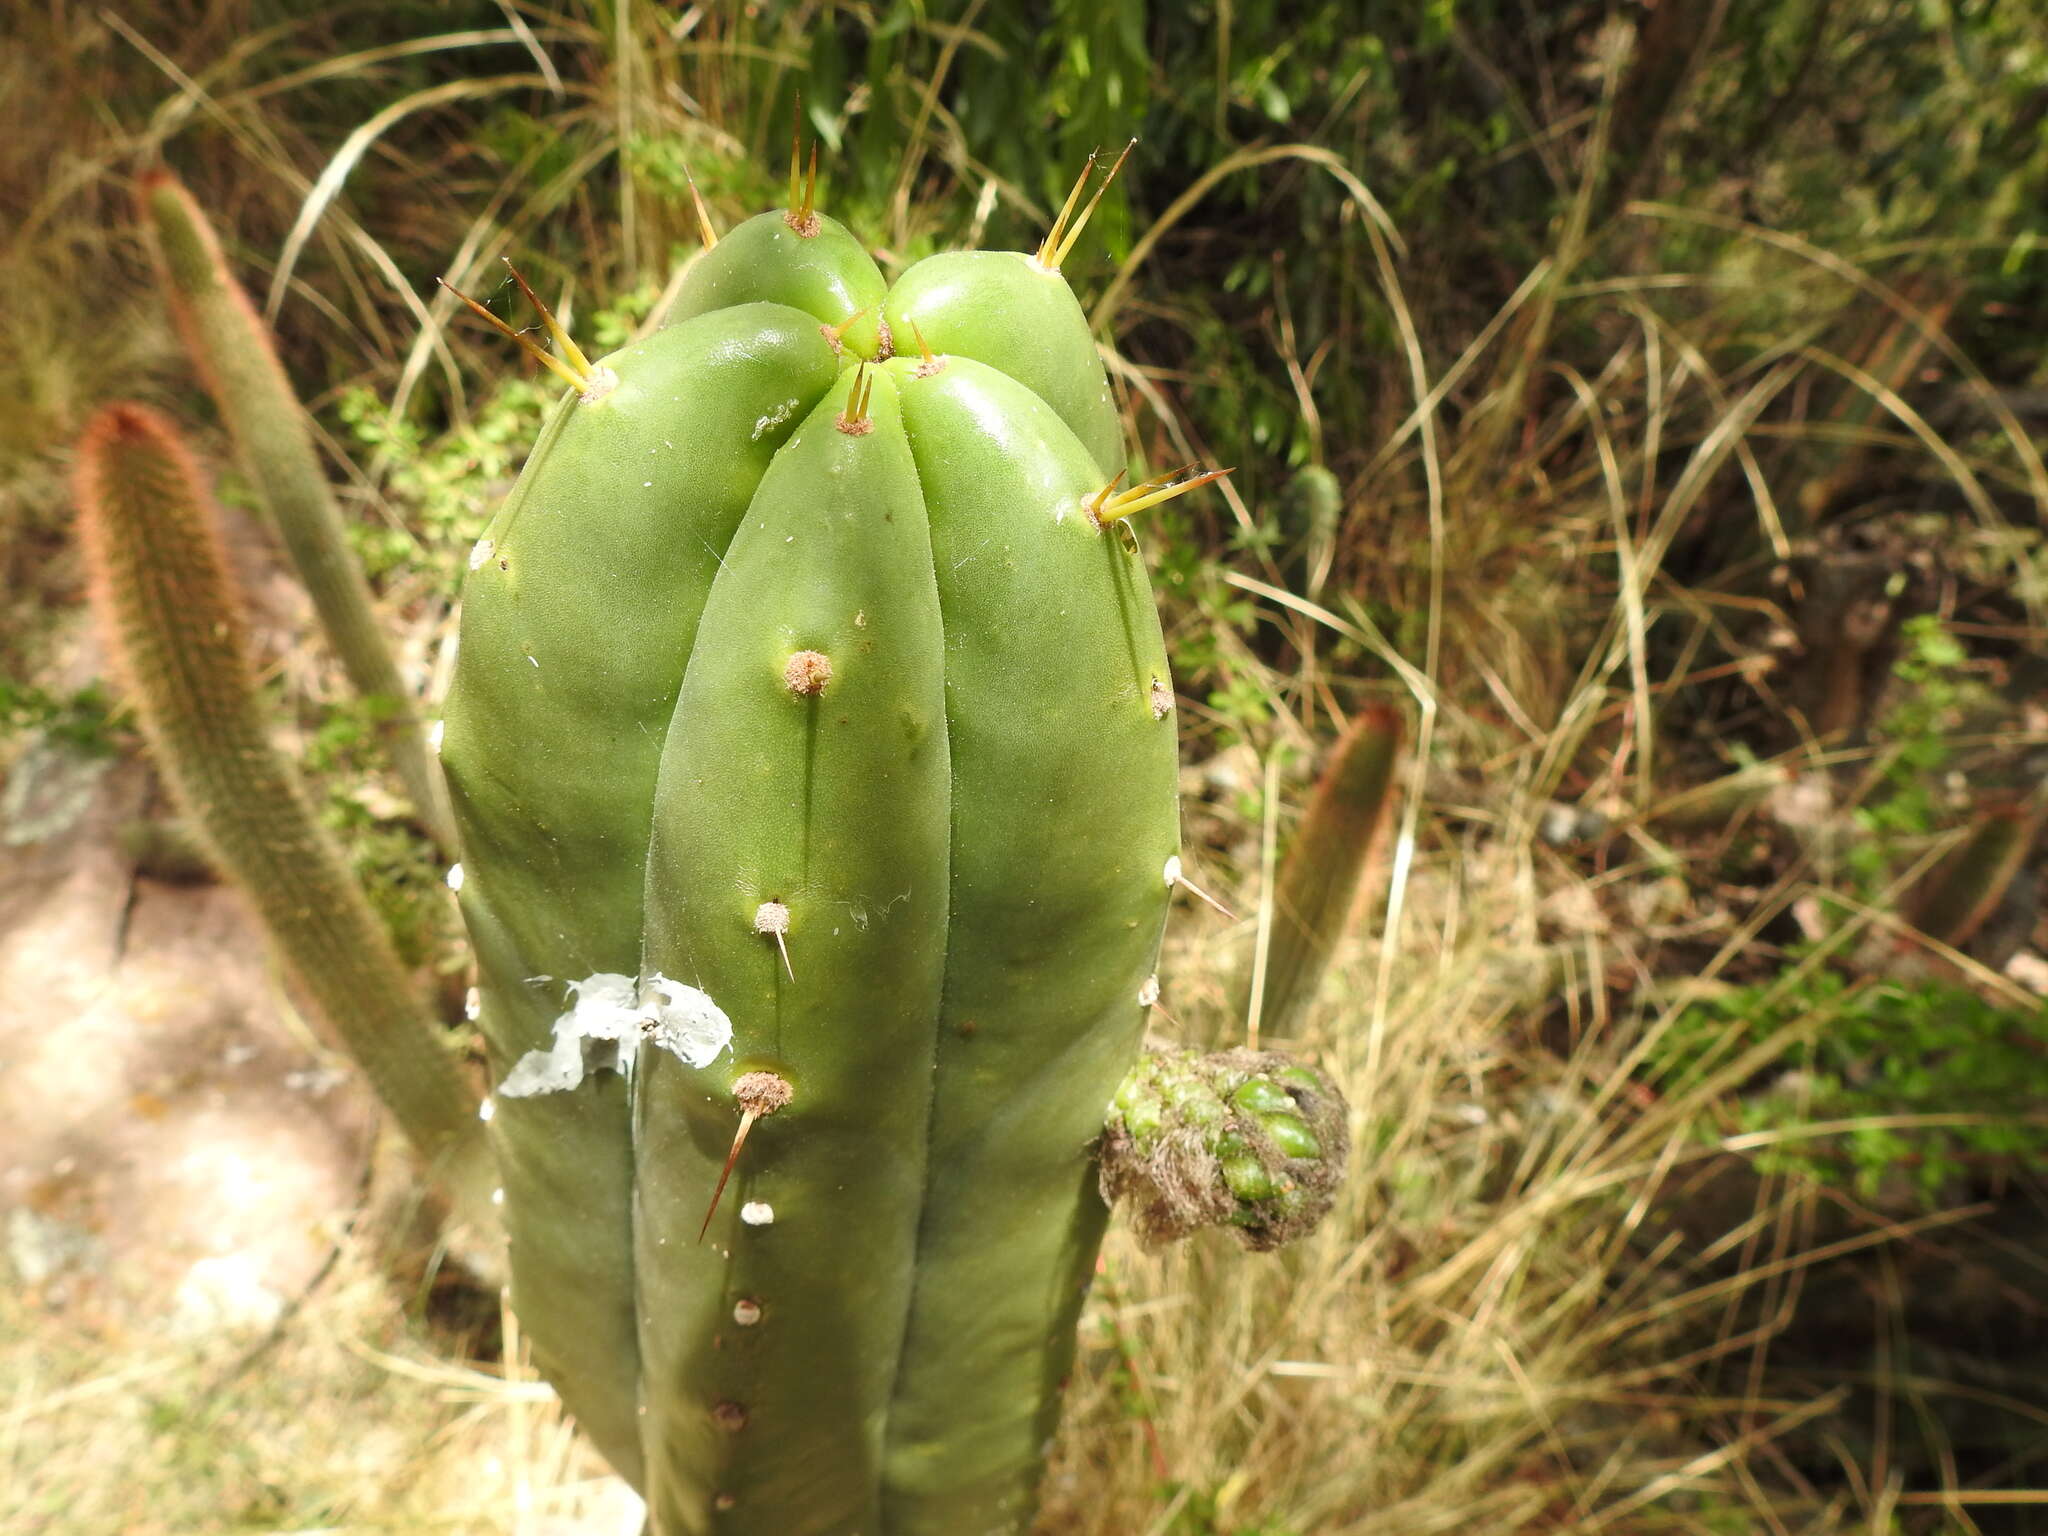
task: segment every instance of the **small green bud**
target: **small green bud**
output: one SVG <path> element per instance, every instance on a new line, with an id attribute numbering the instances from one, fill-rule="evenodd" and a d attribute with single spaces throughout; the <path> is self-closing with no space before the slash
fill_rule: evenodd
<path id="1" fill-rule="evenodd" d="M 1260 1117 L 1276 1114 L 1292 1114 L 1295 1109 L 1294 1101 L 1284 1088 L 1267 1078 L 1252 1078 L 1239 1087 L 1230 1097 L 1231 1104 L 1242 1112 Z"/>
<path id="2" fill-rule="evenodd" d="M 1321 1145 L 1305 1121 L 1291 1113 L 1262 1118 L 1261 1123 L 1270 1140 L 1288 1158 L 1315 1158 L 1321 1154 Z"/>

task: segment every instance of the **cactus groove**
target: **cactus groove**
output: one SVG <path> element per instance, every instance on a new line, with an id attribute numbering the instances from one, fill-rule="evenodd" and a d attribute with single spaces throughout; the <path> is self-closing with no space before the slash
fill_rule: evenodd
<path id="1" fill-rule="evenodd" d="M 935 256 L 889 286 L 846 229 L 806 206 L 743 223 L 697 259 L 665 329 L 601 362 L 618 381 L 600 395 L 567 393 L 473 558 L 442 751 L 457 814 L 493 1080 L 581 1049 L 588 1071 L 562 1091 L 500 1093 L 494 1105 L 516 1305 L 542 1368 L 611 1462 L 643 1492 L 658 1536 L 995 1536 L 1027 1525 L 1105 1215 L 1094 1161 L 1108 1104 L 1139 1050 L 1177 846 L 1176 753 L 1164 648 L 1141 559 L 1089 512 L 1122 461 L 1116 414 L 1079 305 L 1059 274 L 1023 255 Z M 707 1066 L 658 1046 L 672 1004 L 731 1032 Z"/>

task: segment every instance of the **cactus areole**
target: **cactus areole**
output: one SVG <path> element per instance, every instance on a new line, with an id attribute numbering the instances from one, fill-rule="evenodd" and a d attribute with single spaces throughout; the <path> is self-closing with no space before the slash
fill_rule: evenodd
<path id="1" fill-rule="evenodd" d="M 441 754 L 459 815 L 465 913 L 478 953 L 516 1307 L 541 1367 L 592 1439 L 646 1498 L 659 1536 L 982 1536 L 1028 1525 L 1105 1219 L 1094 1163 L 1108 1106 L 1138 1051 L 1177 859 L 1176 750 L 1166 660 L 1144 567 L 1115 524 L 1149 486 L 1113 493 L 1123 458 L 1118 420 L 1079 304 L 1045 254 L 945 253 L 910 267 L 892 287 L 846 229 L 802 205 L 739 225 L 697 258 L 666 327 L 594 365 L 585 361 L 472 560 Z"/>

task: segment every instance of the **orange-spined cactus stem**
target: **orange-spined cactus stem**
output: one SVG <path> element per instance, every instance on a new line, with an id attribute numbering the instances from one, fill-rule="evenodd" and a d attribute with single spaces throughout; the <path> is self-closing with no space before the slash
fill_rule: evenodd
<path id="1" fill-rule="evenodd" d="M 313 815 L 291 769 L 269 744 L 246 656 L 243 622 L 200 468 L 165 419 L 144 407 L 116 403 L 94 417 L 78 447 L 75 490 L 91 600 L 161 769 L 220 867 L 246 891 L 286 961 L 421 1155 L 436 1169 L 462 1213 L 486 1221 L 492 1177 L 472 1092 L 464 1083 L 382 928 Z"/>
<path id="2" fill-rule="evenodd" d="M 1320 780 L 1278 878 L 1270 943 L 1259 985 L 1259 1027 L 1267 1038 L 1293 1034 L 1317 992 L 1337 944 L 1347 929 L 1392 799 L 1403 731 L 1399 714 L 1383 706 L 1362 712 L 1339 742 Z"/>

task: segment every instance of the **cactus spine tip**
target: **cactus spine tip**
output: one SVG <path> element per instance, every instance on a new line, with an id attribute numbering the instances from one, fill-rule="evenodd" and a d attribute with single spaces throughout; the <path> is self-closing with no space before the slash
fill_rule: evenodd
<path id="1" fill-rule="evenodd" d="M 822 226 L 816 212 L 816 193 L 818 169 L 818 144 L 813 141 L 809 158 L 808 175 L 803 174 L 801 94 L 796 99 L 792 136 L 789 182 L 789 202 L 783 218 L 789 228 L 801 238 L 810 239 L 821 233 Z"/>
<path id="2" fill-rule="evenodd" d="M 1164 883 L 1169 889 L 1184 888 L 1192 895 L 1230 921 L 1236 921 L 1236 913 L 1186 876 L 1182 863 L 1178 856 L 1172 856 L 1166 861 L 1163 872 Z"/>
<path id="3" fill-rule="evenodd" d="M 790 912 L 785 904 L 776 900 L 769 900 L 760 905 L 754 917 L 754 932 L 774 938 L 789 980 L 794 983 L 795 979 L 786 940 L 790 924 Z"/>
<path id="4" fill-rule="evenodd" d="M 1124 476 L 1122 471 L 1084 504 L 1090 524 L 1099 531 L 1113 522 L 1128 518 L 1136 513 L 1180 496 L 1233 473 L 1233 468 L 1216 469 L 1189 476 L 1195 466 L 1190 464 L 1163 476 L 1145 481 L 1121 491 L 1116 490 Z"/>
<path id="5" fill-rule="evenodd" d="M 1047 273 L 1058 273 L 1067 256 L 1084 231 L 1096 208 L 1138 141 L 1134 136 L 1118 156 L 1099 186 L 1077 218 L 1073 217 L 1075 207 L 1092 174 L 1100 154 L 1099 149 L 1091 152 L 1081 173 L 1035 255 L 1036 264 Z"/>
<path id="6" fill-rule="evenodd" d="M 914 319 L 909 323 L 919 349 L 921 360 L 913 371 L 913 378 L 931 378 L 945 369 L 945 359 L 934 352 Z"/>
<path id="7" fill-rule="evenodd" d="M 716 227 L 686 162 L 683 168 L 698 225 L 702 248 L 707 251 L 716 246 L 719 238 Z"/>
<path id="8" fill-rule="evenodd" d="M 522 332 L 511 327 L 481 303 L 440 276 L 437 282 L 490 326 L 514 342 L 532 358 L 577 392 L 584 404 L 595 404 L 617 384 L 617 376 L 609 367 L 594 367 L 547 305 L 537 295 L 509 259 L 504 262 L 515 283 L 534 308 L 560 351 L 560 356 L 547 351 Z M 477 546 L 488 559 L 489 540 Z M 473 552 L 472 570 L 480 563 Z"/>
<path id="9" fill-rule="evenodd" d="M 821 324 L 819 328 L 836 354 L 844 353 L 844 334 L 869 313 L 873 306 L 865 306 L 837 324 Z"/>
<path id="10" fill-rule="evenodd" d="M 846 405 L 834 424 L 840 432 L 850 436 L 864 436 L 874 431 L 874 422 L 870 413 L 874 374 L 863 361 L 857 368 L 855 381 L 848 394 Z"/>

